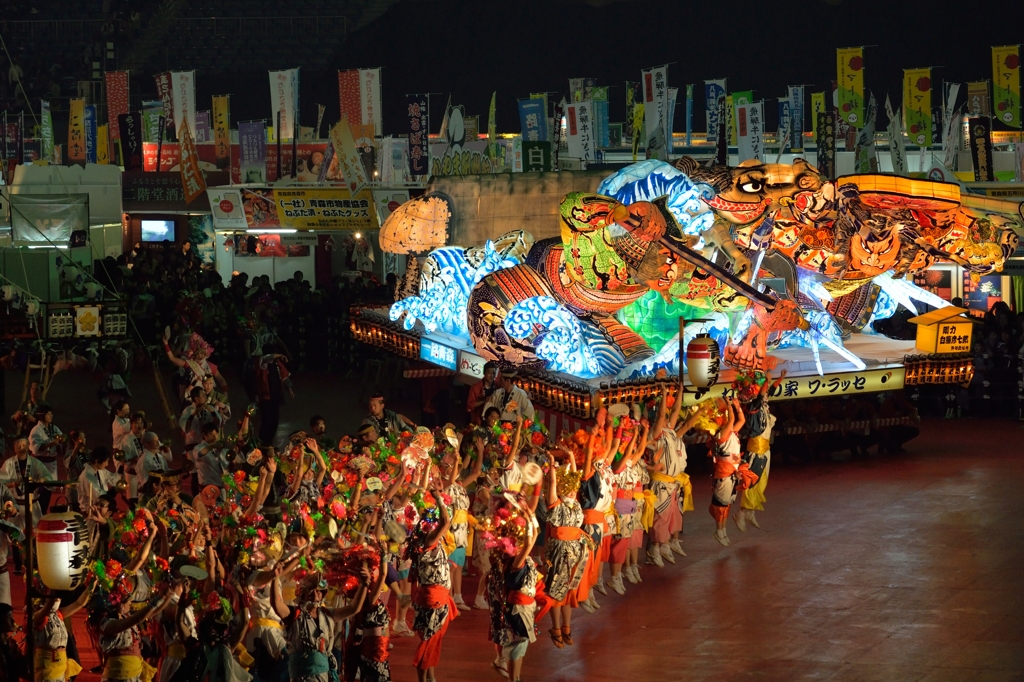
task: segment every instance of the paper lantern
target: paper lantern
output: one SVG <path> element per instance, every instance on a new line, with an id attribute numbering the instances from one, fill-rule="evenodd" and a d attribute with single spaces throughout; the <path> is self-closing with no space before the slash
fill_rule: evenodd
<path id="1" fill-rule="evenodd" d="M 717 382 L 720 368 L 720 351 L 717 342 L 707 333 L 699 333 L 688 343 L 686 350 L 686 366 L 690 384 L 696 388 L 705 390 L 711 387 Z"/>
<path id="2" fill-rule="evenodd" d="M 449 226 L 452 215 L 452 203 L 448 197 L 440 193 L 433 193 L 405 202 L 391 213 L 385 221 L 379 234 L 379 242 L 383 251 L 396 254 L 413 254 L 424 253 L 445 246 L 449 232 Z"/>
<path id="3" fill-rule="evenodd" d="M 85 519 L 78 513 L 68 511 L 47 514 L 40 520 L 36 533 L 36 552 L 40 576 L 44 585 L 53 590 L 72 590 L 82 585 L 85 579 L 89 553 L 89 535 Z"/>

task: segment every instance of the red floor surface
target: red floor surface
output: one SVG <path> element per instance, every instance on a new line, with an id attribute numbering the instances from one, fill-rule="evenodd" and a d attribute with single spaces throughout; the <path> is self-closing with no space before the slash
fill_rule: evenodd
<path id="1" fill-rule="evenodd" d="M 528 652 L 523 677 L 525 681 L 738 680 L 859 680 L 1003 682 L 1024 679 L 1024 594 L 1019 581 L 1024 562 L 1024 433 L 1015 422 L 968 421 L 926 422 L 906 455 L 772 469 L 766 511 L 758 515 L 763 529 L 741 533 L 730 523 L 731 547 L 723 548 L 712 539 L 713 522 L 707 511 L 710 481 L 694 480 L 696 512 L 687 515 L 684 546 L 689 556 L 663 569 L 645 567 L 641 586 L 628 585 L 626 596 L 600 597 L 601 611 L 592 615 L 577 610 L 572 626 L 576 646 L 557 651 L 543 632 Z M 448 631 L 438 681 L 495 679 L 485 613 L 474 610 L 456 620 Z M 416 680 L 410 663 L 416 638 L 398 638 L 391 659 L 395 681 Z M 80 645 L 87 648 L 84 624 L 74 619 Z M 463 592 L 470 602 L 476 580 L 469 578 Z M 87 654 L 86 669 L 95 664 L 95 657 Z M 83 674 L 83 682 L 99 678 Z"/>

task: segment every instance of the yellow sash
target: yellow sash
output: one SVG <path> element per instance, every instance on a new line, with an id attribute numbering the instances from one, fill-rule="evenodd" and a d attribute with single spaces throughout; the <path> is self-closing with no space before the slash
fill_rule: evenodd
<path id="1" fill-rule="evenodd" d="M 250 621 L 250 627 L 264 627 L 278 629 L 283 629 L 283 625 L 277 620 L 265 618 L 255 618 Z"/>
<path id="2" fill-rule="evenodd" d="M 770 447 L 770 443 L 769 439 L 758 436 L 748 439 L 747 448 L 748 453 L 756 455 L 762 455 L 769 451 Z"/>
<path id="3" fill-rule="evenodd" d="M 641 492 L 634 491 L 633 495 L 633 499 L 637 501 L 643 500 L 643 506 L 641 512 L 641 525 L 645 531 L 649 531 L 653 525 L 655 517 L 655 507 L 657 499 L 656 495 L 649 489 L 645 489 Z"/>
<path id="4" fill-rule="evenodd" d="M 127 655 L 112 656 L 107 659 L 103 675 L 104 679 L 124 680 L 139 677 L 145 682 L 151 682 L 157 671 L 154 667 L 145 662 L 141 656 Z"/>
<path id="5" fill-rule="evenodd" d="M 37 648 L 34 653 L 34 670 L 36 682 L 40 682 L 44 680 L 69 679 L 79 674 L 82 669 L 78 662 L 67 658 L 66 649 L 53 650 Z"/>
<path id="6" fill-rule="evenodd" d="M 658 472 L 651 472 L 651 476 L 654 481 L 665 483 L 675 483 L 679 484 L 683 492 L 683 497 L 682 512 L 693 511 L 694 507 L 692 495 L 692 485 L 690 481 L 690 477 L 685 473 L 680 473 L 674 477 Z"/>
<path id="7" fill-rule="evenodd" d="M 467 510 L 459 509 L 454 514 L 451 521 L 451 525 L 466 524 L 470 526 L 467 533 L 466 558 L 472 557 L 473 547 L 473 538 L 474 534 L 473 530 L 479 523 L 476 518 L 469 514 Z M 449 555 L 455 551 L 456 547 L 454 535 L 450 530 L 445 535 L 442 541 L 446 554 Z"/>
<path id="8" fill-rule="evenodd" d="M 255 659 L 249 654 L 246 648 L 243 644 L 239 643 L 235 648 L 233 654 L 240 665 L 247 670 L 255 663 Z"/>
<path id="9" fill-rule="evenodd" d="M 183 659 L 187 656 L 187 652 L 183 644 L 179 642 L 176 642 L 169 645 L 167 649 L 167 658 Z"/>
<path id="10" fill-rule="evenodd" d="M 467 510 L 463 509 L 457 509 L 454 514 L 451 521 L 451 525 L 457 525 L 469 523 L 468 522 L 469 515 Z"/>

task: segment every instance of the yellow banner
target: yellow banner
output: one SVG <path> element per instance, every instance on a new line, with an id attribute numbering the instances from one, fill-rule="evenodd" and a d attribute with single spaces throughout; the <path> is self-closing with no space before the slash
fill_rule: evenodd
<path id="1" fill-rule="evenodd" d="M 1019 45 L 992 47 L 993 79 L 993 116 L 1008 127 L 1021 128 L 1021 105 L 1020 90 Z"/>
<path id="2" fill-rule="evenodd" d="M 903 85 L 903 108 L 905 129 L 911 141 L 919 146 L 930 147 L 932 143 L 932 111 L 931 96 L 932 84 L 930 76 L 930 67 L 921 69 L 905 69 Z"/>
<path id="3" fill-rule="evenodd" d="M 863 48 L 857 47 L 837 49 L 837 84 L 839 116 L 851 126 L 860 129 L 864 124 L 865 115 L 864 110 L 864 79 Z"/>
<path id="4" fill-rule="evenodd" d="M 230 162 L 230 95 L 214 96 L 212 100 L 212 110 L 216 164 L 218 168 L 229 168 Z"/>
<path id="5" fill-rule="evenodd" d="M 864 394 L 883 391 L 899 390 L 904 387 L 905 371 L 903 367 L 869 370 L 858 372 L 829 373 L 822 376 L 787 376 L 770 394 L 771 400 L 783 400 Z M 731 383 L 724 383 L 713 387 L 703 400 L 712 397 L 722 397 L 726 391 L 731 390 Z M 693 393 L 685 393 L 684 404 L 689 405 L 697 403 Z"/>
<path id="6" fill-rule="evenodd" d="M 97 136 L 96 143 L 97 149 L 96 154 L 97 164 L 108 165 L 109 163 L 108 124 L 97 125 Z"/>
<path id="7" fill-rule="evenodd" d="M 67 156 L 69 161 L 86 163 L 86 152 L 84 122 L 84 99 L 72 99 L 70 103 L 68 138 L 68 151 Z"/>
<path id="8" fill-rule="evenodd" d="M 353 196 L 347 190 L 339 188 L 325 188 L 309 189 L 290 188 L 273 190 L 279 220 L 281 227 L 305 230 L 368 230 L 378 227 L 372 195 L 370 189 L 362 189 Z"/>
<path id="9" fill-rule="evenodd" d="M 359 154 L 356 148 L 353 132 L 349 125 L 347 117 L 343 117 L 341 121 L 331 130 L 331 139 L 344 179 L 347 188 L 352 195 L 357 195 L 367 184 L 366 172 Z"/>
<path id="10" fill-rule="evenodd" d="M 812 130 L 816 140 L 818 131 L 818 114 L 827 112 L 825 101 L 825 92 L 816 92 L 811 94 L 811 98 Z"/>

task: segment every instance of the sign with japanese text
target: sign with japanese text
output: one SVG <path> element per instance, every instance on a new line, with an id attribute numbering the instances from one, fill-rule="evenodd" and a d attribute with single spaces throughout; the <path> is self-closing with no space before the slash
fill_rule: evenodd
<path id="1" fill-rule="evenodd" d="M 226 169 L 230 167 L 231 154 L 230 95 L 214 96 L 212 100 L 213 132 L 213 139 L 216 151 L 215 156 L 217 169 Z"/>
<path id="2" fill-rule="evenodd" d="M 909 135 L 911 141 L 919 146 L 930 147 L 933 141 L 932 128 L 932 84 L 930 67 L 921 69 L 905 69 L 903 84 L 903 111 L 905 119 L 904 126 Z"/>
<path id="3" fill-rule="evenodd" d="M 551 143 L 546 141 L 530 142 L 524 140 L 522 144 L 523 162 L 523 172 L 548 172 L 552 170 L 552 160 Z"/>
<path id="4" fill-rule="evenodd" d="M 544 100 L 533 98 L 528 99 L 521 99 L 518 103 L 523 141 L 528 142 L 545 141 L 548 137 L 548 128 Z"/>
<path id="5" fill-rule="evenodd" d="M 163 108 L 162 114 L 165 120 L 165 125 L 169 126 L 173 126 L 175 112 L 172 79 L 172 72 L 164 72 L 154 76 L 157 92 Z M 147 135 L 147 141 L 158 141 L 154 139 L 150 139 Z"/>
<path id="6" fill-rule="evenodd" d="M 353 126 L 360 125 L 373 126 L 375 131 L 382 131 L 381 80 L 381 68 L 338 71 L 339 98 L 341 115 L 347 118 Z"/>
<path id="7" fill-rule="evenodd" d="M 206 144 L 212 142 L 211 111 L 198 111 L 196 114 L 196 128 L 193 141 L 196 144 Z"/>
<path id="8" fill-rule="evenodd" d="M 824 176 L 833 181 L 836 176 L 835 140 L 836 136 L 836 116 L 832 111 L 818 113 L 817 118 L 817 166 Z"/>
<path id="9" fill-rule="evenodd" d="M 726 93 L 726 81 L 724 80 L 711 80 L 705 81 L 706 119 L 706 132 L 709 139 L 718 135 L 718 124 L 720 112 L 722 108 L 721 100 L 725 99 Z"/>
<path id="10" fill-rule="evenodd" d="M 354 195 L 358 194 L 360 190 L 368 184 L 365 168 L 356 147 L 348 118 L 344 117 L 331 131 L 331 138 L 335 151 L 335 155 L 342 170 L 346 187 Z"/>
<path id="11" fill-rule="evenodd" d="M 163 104 L 159 101 L 144 101 L 142 104 L 142 142 L 158 142 L 161 134 L 160 127 L 160 120 L 163 115 Z"/>
<path id="12" fill-rule="evenodd" d="M 991 115 L 989 92 L 989 81 L 967 82 L 967 93 L 966 114 L 973 117 L 983 116 L 987 117 Z"/>
<path id="13" fill-rule="evenodd" d="M 1009 127 L 1016 128 L 1021 128 L 1021 113 L 1019 51 L 1019 45 L 992 47 L 994 117 Z"/>
<path id="14" fill-rule="evenodd" d="M 96 109 L 95 105 L 88 105 L 84 107 L 83 121 L 86 163 L 96 163 L 96 144 L 97 132 Z"/>
<path id="15" fill-rule="evenodd" d="M 426 361 L 440 366 L 453 371 L 458 371 L 459 367 L 458 357 L 459 353 L 456 349 L 444 345 L 423 336 L 420 341 L 420 358 Z"/>
<path id="16" fill-rule="evenodd" d="M 818 128 L 818 114 L 826 112 L 825 97 L 825 92 L 816 92 L 811 94 L 811 108 L 812 132 L 817 140 Z"/>
<path id="17" fill-rule="evenodd" d="M 905 371 L 903 367 L 868 370 L 857 372 L 844 372 L 832 374 L 804 376 L 787 376 L 769 394 L 770 400 L 789 400 L 866 394 L 875 392 L 900 390 L 904 387 Z M 714 387 L 709 395 L 705 395 L 704 399 L 726 396 L 731 387 L 727 382 Z M 692 404 L 696 403 L 695 394 L 687 393 L 684 398 L 684 404 Z"/>
<path id="18" fill-rule="evenodd" d="M 576 102 L 566 105 L 568 156 L 586 161 L 595 159 L 596 143 L 593 115 L 592 102 Z"/>
<path id="19" fill-rule="evenodd" d="M 647 157 L 653 159 L 668 160 L 668 119 L 669 97 L 667 79 L 667 65 L 642 71 L 642 76 L 644 99 L 645 122 L 647 134 L 646 145 Z"/>
<path id="20" fill-rule="evenodd" d="M 51 110 L 49 101 L 42 100 L 40 109 L 41 127 L 41 156 L 45 161 L 52 162 L 53 149 L 54 145 L 54 135 Z"/>
<path id="21" fill-rule="evenodd" d="M 738 138 L 738 148 L 740 158 L 745 160 L 752 159 L 763 160 L 763 103 L 759 102 L 755 104 L 742 104 L 736 107 L 736 114 Z"/>
<path id="22" fill-rule="evenodd" d="M 427 95 L 407 95 L 407 110 L 409 125 L 409 134 L 408 138 L 409 150 L 409 162 L 410 174 L 414 177 L 422 177 L 429 174 L 429 136 L 428 99 Z"/>
<path id="23" fill-rule="evenodd" d="M 863 48 L 845 48 L 837 50 L 837 72 L 838 104 L 839 114 L 843 121 L 855 128 L 860 128 L 864 121 L 864 71 Z"/>
<path id="24" fill-rule="evenodd" d="M 242 189 L 242 204 L 248 229 L 262 229 L 283 228 L 307 230 L 348 230 L 359 231 L 379 228 L 372 193 L 367 188 L 353 196 L 345 188 L 323 188 L 251 189 Z"/>
<path id="25" fill-rule="evenodd" d="M 193 200 L 204 192 L 206 188 L 206 182 L 199 164 L 199 158 L 186 120 L 182 124 L 179 134 L 181 153 L 180 169 L 186 204 L 191 204 Z"/>
<path id="26" fill-rule="evenodd" d="M 283 141 L 290 141 L 295 133 L 295 126 L 299 89 L 299 68 L 278 71 L 269 71 L 272 109 L 272 121 L 280 121 L 279 138 Z"/>
<path id="27" fill-rule="evenodd" d="M 97 125 L 96 146 L 96 163 L 102 165 L 108 165 L 110 160 L 109 157 L 109 147 L 108 124 Z"/>
<path id="28" fill-rule="evenodd" d="M 974 168 L 975 181 L 994 181 L 994 165 L 992 155 L 991 130 L 991 123 L 989 117 L 968 118 L 968 129 L 970 146 Z"/>
<path id="29" fill-rule="evenodd" d="M 793 152 L 802 152 L 804 149 L 803 135 L 804 131 L 804 86 L 788 86 L 789 99 L 790 105 L 790 129 L 791 133 L 790 137 L 791 141 L 790 145 Z"/>
<path id="30" fill-rule="evenodd" d="M 458 370 L 460 374 L 464 374 L 475 378 L 482 379 L 484 374 L 484 366 L 486 362 L 483 358 L 475 354 L 462 349 L 459 353 L 459 361 Z"/>
<path id="31" fill-rule="evenodd" d="M 265 125 L 263 121 L 240 122 L 238 128 L 240 155 L 239 164 L 242 183 L 260 183 L 267 182 L 267 147 Z"/>
<path id="32" fill-rule="evenodd" d="M 181 72 L 171 72 L 172 96 L 172 101 L 174 109 L 174 122 L 179 142 L 181 138 L 181 129 L 187 126 L 190 132 L 196 130 L 195 81 L 195 71 L 183 71 Z"/>

